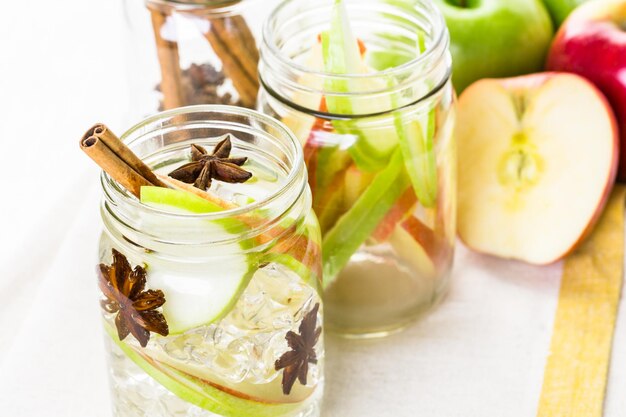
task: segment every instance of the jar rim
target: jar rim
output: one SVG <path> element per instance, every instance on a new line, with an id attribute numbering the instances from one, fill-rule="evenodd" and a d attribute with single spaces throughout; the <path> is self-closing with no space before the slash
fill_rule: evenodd
<path id="1" fill-rule="evenodd" d="M 199 219 L 213 221 L 217 221 L 248 214 L 268 206 L 295 189 L 293 201 L 297 201 L 305 190 L 307 185 L 307 179 L 302 148 L 294 134 L 280 121 L 256 111 L 239 107 L 223 105 L 197 105 L 178 108 L 161 112 L 147 118 L 127 130 L 120 138 L 127 145 L 132 148 L 133 144 L 149 135 L 153 135 L 160 130 L 156 128 L 148 131 L 143 131 L 146 127 L 172 117 L 197 113 L 210 113 L 243 116 L 259 121 L 281 133 L 288 140 L 289 151 L 293 152 L 292 165 L 286 178 L 281 187 L 259 201 L 243 206 L 211 213 L 175 213 L 146 205 L 130 195 L 127 191 L 104 171 L 101 175 L 101 184 L 106 197 L 113 202 L 123 202 L 138 210 L 168 219 L 195 220 Z M 220 123 L 221 120 L 207 120 L 207 122 Z M 252 126 L 246 126 L 261 132 L 260 128 Z M 304 172 L 303 179 L 300 172 Z M 275 135 L 270 135 L 275 139 Z"/>
<path id="2" fill-rule="evenodd" d="M 284 66 L 302 73 L 321 77 L 332 78 L 336 80 L 359 80 L 382 77 L 389 77 L 408 72 L 426 62 L 433 60 L 437 53 L 443 54 L 447 48 L 438 52 L 442 43 L 447 42 L 447 28 L 443 15 L 436 7 L 433 2 L 425 2 L 419 1 L 419 4 L 423 5 L 430 16 L 436 18 L 435 22 L 437 25 L 437 35 L 423 53 L 400 65 L 381 70 L 376 70 L 371 72 L 360 74 L 338 74 L 311 69 L 296 62 L 280 50 L 276 41 L 276 34 L 272 29 L 271 25 L 280 14 L 282 12 L 292 4 L 302 0 L 283 0 L 272 12 L 268 18 L 264 23 L 262 31 L 264 47 L 271 53 L 272 57 L 276 59 Z M 392 3 L 384 3 L 386 7 L 391 7 L 398 10 L 404 14 L 406 11 Z"/>
<path id="3" fill-rule="evenodd" d="M 257 0 L 144 0 L 150 4 L 156 6 L 180 9 L 186 11 L 209 11 L 213 14 L 219 15 L 224 14 L 230 14 L 238 11 L 245 6 L 244 3 L 250 4 L 248 3 L 259 1 Z"/>

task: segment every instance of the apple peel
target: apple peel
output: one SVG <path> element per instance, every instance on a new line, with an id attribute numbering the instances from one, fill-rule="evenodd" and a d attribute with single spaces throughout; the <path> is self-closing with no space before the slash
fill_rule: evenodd
<path id="1" fill-rule="evenodd" d="M 181 399 L 206 410 L 228 417 L 243 417 L 251 415 L 259 417 L 277 417 L 293 413 L 301 404 L 283 403 L 278 404 L 258 402 L 248 398 L 239 397 L 231 393 L 222 390 L 207 382 L 177 370 L 167 365 L 158 363 L 153 359 L 139 352 L 118 338 L 112 326 L 104 321 L 104 328 L 111 339 L 126 355 L 130 359 L 151 377 Z"/>

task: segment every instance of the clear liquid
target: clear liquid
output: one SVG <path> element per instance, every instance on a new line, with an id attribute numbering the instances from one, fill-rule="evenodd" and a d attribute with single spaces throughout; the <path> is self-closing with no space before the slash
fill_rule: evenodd
<path id="1" fill-rule="evenodd" d="M 315 346 L 317 364 L 309 363 L 306 384 L 296 381 L 288 396 L 282 390 L 283 369 L 277 370 L 275 363 L 283 355 L 292 350 L 285 339 L 288 332 L 299 333 L 302 320 L 321 300 L 316 286 L 284 265 L 272 262 L 257 269 L 241 294 L 231 291 L 226 282 L 238 283 L 249 268 L 249 260 L 238 243 L 219 248 L 209 246 L 166 248 L 170 257 L 161 257 L 159 245 L 139 234 L 126 234 L 123 240 L 134 243 L 133 250 L 122 248 L 122 239 L 105 234 L 100 246 L 102 262 L 109 264 L 112 245 L 126 255 L 132 265 L 144 265 L 147 270 L 147 288 L 164 290 L 166 302 L 162 309 L 167 319 L 169 309 L 176 303 L 168 295 L 167 288 L 187 295 L 182 300 L 205 305 L 238 297 L 226 315 L 212 323 L 196 325 L 182 333 L 162 337 L 152 332 L 148 345 L 143 349 L 131 334 L 121 342 L 116 339 L 115 314 L 104 314 L 108 327 L 113 330 L 113 338 L 106 336 L 109 359 L 114 416 L 121 417 L 222 416 L 209 411 L 215 407 L 201 408 L 176 395 L 152 377 L 117 345 L 123 343 L 155 366 L 165 365 L 189 377 L 193 382 L 219 389 L 235 402 L 245 399 L 260 407 L 287 404 L 289 409 L 283 416 L 309 417 L 318 416 L 323 386 L 324 345 L 322 336 Z M 287 179 L 287 171 L 281 168 L 280 161 L 249 154 L 247 150 L 235 147 L 231 155 L 235 157 L 249 156 L 249 160 L 242 168 L 253 173 L 253 179 L 243 184 L 229 184 L 214 180 L 209 191 L 223 200 L 241 207 L 265 199 L 280 189 Z M 160 154 L 149 162 L 158 174 L 166 175 L 189 161 L 188 148 Z M 190 235 L 220 236 L 229 233 L 220 226 L 198 218 L 197 223 L 185 223 Z M 169 230 L 181 237 L 181 224 L 142 214 L 143 225 L 148 229 Z M 316 327 L 322 327 L 322 308 L 319 308 Z M 236 410 L 227 415 L 245 416 L 247 410 Z M 226 288 L 226 293 L 215 299 L 215 290 Z M 213 144 L 200 142 L 210 154 Z M 180 311 L 180 301 L 176 308 Z"/>
<path id="2" fill-rule="evenodd" d="M 303 316 L 321 301 L 315 289 L 303 283 L 298 275 L 279 265 L 271 264 L 257 272 L 231 312 L 217 323 L 192 329 L 183 334 L 164 337 L 152 335 L 149 344 L 143 351 L 153 358 L 185 372 L 189 371 L 215 378 L 212 382 L 227 386 L 230 391 L 241 390 L 245 396 L 260 397 L 270 395 L 273 401 L 293 402 L 280 392 L 282 372 L 275 369 L 275 361 L 289 349 L 285 337 L 288 331 L 297 332 Z M 209 411 L 202 409 L 179 398 L 160 384 L 139 367 L 107 336 L 114 415 L 120 417 L 219 416 Z M 292 392 L 301 404 L 285 416 L 310 417 L 319 415 L 319 403 L 323 388 L 322 370 L 324 359 L 323 339 L 321 337 L 316 347 L 318 365 L 310 364 L 306 386 L 294 385 Z M 136 341 L 130 336 L 125 342 L 137 349 L 141 349 Z M 113 317 L 108 317 L 109 324 L 114 326 Z M 317 321 L 321 326 L 321 313 Z"/>

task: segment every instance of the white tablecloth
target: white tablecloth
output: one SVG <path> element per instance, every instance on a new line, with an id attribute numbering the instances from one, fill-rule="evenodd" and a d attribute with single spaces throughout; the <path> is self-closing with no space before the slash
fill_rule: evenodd
<path id="1" fill-rule="evenodd" d="M 118 1 L 63 0 L 25 4 L 21 2 L 6 3 L 0 16 L 0 122 L 2 193 L 0 219 L 0 416 L 110 417 L 110 409 L 94 272 L 99 224 L 97 170 L 78 150 L 77 139 L 94 122 L 103 121 L 119 132 L 123 127 L 127 101 L 123 41 L 123 16 Z M 382 340 L 363 342 L 344 341 L 329 336 L 327 359 L 327 390 L 324 417 L 422 416 L 427 417 L 535 417 L 549 347 L 560 279 L 560 265 L 541 268 L 479 256 L 459 247 L 450 295 L 433 313 L 404 332 Z M 606 417 L 626 417 L 626 307 L 621 307 L 606 405 Z"/>

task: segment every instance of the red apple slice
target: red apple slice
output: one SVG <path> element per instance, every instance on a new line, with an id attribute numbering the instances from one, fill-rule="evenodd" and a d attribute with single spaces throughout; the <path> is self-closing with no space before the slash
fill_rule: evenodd
<path id="1" fill-rule="evenodd" d="M 185 362 L 173 359 L 162 350 L 148 348 L 139 353 L 156 366 L 166 370 L 170 367 L 183 377 L 190 376 L 197 379 L 197 383 L 210 386 L 237 398 L 251 401 L 257 403 L 270 405 L 277 404 L 290 404 L 303 402 L 315 392 L 316 386 L 310 385 L 294 384 L 292 390 L 288 396 L 283 394 L 281 384 L 281 378 L 278 377 L 264 384 L 255 384 L 244 380 L 236 383 L 225 380 L 219 373 L 213 370 L 208 366 L 196 364 L 190 361 Z"/>
<path id="2" fill-rule="evenodd" d="M 394 231 L 398 224 L 400 222 L 411 215 L 412 211 L 417 203 L 417 198 L 412 187 L 407 190 L 379 224 L 371 237 L 378 243 L 381 243 L 387 241 Z"/>
<path id="3" fill-rule="evenodd" d="M 318 217 L 319 222 L 322 233 L 323 234 L 333 226 L 337 220 L 344 212 L 344 198 L 346 187 L 344 179 L 345 171 L 341 171 L 328 186 L 323 189 L 318 191 L 318 195 L 322 198 L 315 198 L 313 208 Z"/>
<path id="4" fill-rule="evenodd" d="M 410 216 L 401 223 L 400 227 L 409 233 L 413 238 L 423 249 L 437 267 L 441 267 L 446 265 L 449 257 L 448 256 L 451 252 L 451 245 L 439 234 L 425 225 L 416 217 Z"/>
<path id="5" fill-rule="evenodd" d="M 459 143 L 459 235 L 469 247 L 484 253 L 539 264 L 551 263 L 569 254 L 593 227 L 604 207 L 615 178 L 618 159 L 618 141 L 615 117 L 601 92 L 582 77 L 570 74 L 548 73 L 502 80 L 482 80 L 469 87 L 460 98 L 457 134 Z"/>
<path id="6" fill-rule="evenodd" d="M 345 184 L 344 203 L 344 209 L 346 211 L 354 205 L 374 178 L 376 174 L 364 172 L 356 167 L 353 163 L 345 172 L 344 180 Z"/>
<path id="7" fill-rule="evenodd" d="M 420 242 L 416 240 L 412 233 L 413 231 L 400 225 L 392 230 L 393 231 L 389 238 L 389 242 L 396 252 L 399 258 L 410 264 L 412 269 L 422 276 L 434 278 L 436 274 L 436 268 L 434 262 Z"/>

